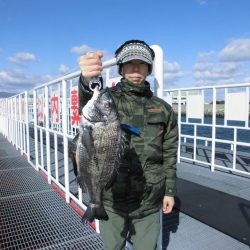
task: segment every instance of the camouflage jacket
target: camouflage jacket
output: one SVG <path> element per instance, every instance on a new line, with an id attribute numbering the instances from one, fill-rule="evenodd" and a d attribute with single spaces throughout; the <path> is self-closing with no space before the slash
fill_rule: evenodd
<path id="1" fill-rule="evenodd" d="M 119 170 L 117 177 L 111 187 L 103 192 L 103 202 L 107 210 L 112 211 L 132 217 L 142 217 L 157 211 L 161 206 L 164 195 L 170 196 L 174 196 L 176 189 L 176 165 L 178 142 L 178 127 L 175 115 L 170 105 L 158 97 L 153 96 L 148 82 L 138 85 L 133 84 L 122 78 L 120 83 L 110 89 L 118 111 L 120 120 L 122 124 L 126 124 L 141 131 L 141 136 L 132 133 L 128 133 L 129 143 L 125 151 Z M 81 79 L 79 85 L 79 95 L 80 103 L 79 108 L 80 114 L 82 108 L 91 97 L 92 93 L 87 90 Z"/>

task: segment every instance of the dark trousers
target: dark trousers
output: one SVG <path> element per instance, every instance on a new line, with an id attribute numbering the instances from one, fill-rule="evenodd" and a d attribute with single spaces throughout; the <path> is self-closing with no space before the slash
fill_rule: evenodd
<path id="1" fill-rule="evenodd" d="M 157 242 L 159 234 L 160 228 L 160 213 L 158 212 L 139 219 L 132 219 L 127 217 L 123 217 L 115 213 L 107 211 L 109 217 L 109 221 L 100 221 L 99 226 L 101 235 L 104 242 L 104 250 L 120 250 L 125 249 L 127 235 L 129 234 L 133 243 L 134 250 L 153 250 L 157 249 Z"/>

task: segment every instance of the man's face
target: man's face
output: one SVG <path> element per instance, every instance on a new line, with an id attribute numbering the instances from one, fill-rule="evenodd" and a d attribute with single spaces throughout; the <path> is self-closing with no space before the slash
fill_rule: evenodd
<path id="1" fill-rule="evenodd" d="M 128 62 L 127 62 L 122 65 L 122 69 L 121 70 L 122 76 L 131 82 L 135 84 L 140 84 L 144 83 L 147 76 L 149 72 L 148 64 L 142 61 L 138 60 L 133 60 Z"/>

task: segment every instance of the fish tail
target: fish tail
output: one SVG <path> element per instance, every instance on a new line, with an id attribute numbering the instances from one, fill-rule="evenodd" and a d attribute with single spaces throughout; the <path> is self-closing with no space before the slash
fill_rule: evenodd
<path id="1" fill-rule="evenodd" d="M 103 220 L 108 220 L 109 218 L 103 206 L 101 205 L 90 204 L 82 217 L 82 221 L 84 224 L 88 222 L 92 222 L 94 219 Z"/>
<path id="2" fill-rule="evenodd" d="M 82 220 L 83 224 L 86 224 L 88 222 L 94 222 L 92 221 L 96 218 L 95 217 L 94 213 L 93 208 L 92 209 L 89 205 L 88 207 L 83 216 L 82 215 Z"/>

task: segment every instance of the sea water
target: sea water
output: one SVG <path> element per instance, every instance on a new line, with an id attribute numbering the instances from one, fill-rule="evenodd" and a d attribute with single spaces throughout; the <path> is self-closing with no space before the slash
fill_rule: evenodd
<path id="1" fill-rule="evenodd" d="M 230 149 L 232 144 L 234 140 L 234 127 L 237 127 L 237 142 L 249 143 L 249 147 L 237 145 L 237 150 L 244 152 L 248 152 L 250 155 L 250 130 L 249 128 L 250 120 L 247 129 L 245 126 L 245 122 L 239 121 L 228 121 L 226 126 L 233 126 L 233 127 L 224 127 L 224 119 L 222 118 L 216 118 L 216 125 L 222 125 L 223 127 L 216 127 L 216 139 L 226 140 L 229 143 L 224 143 L 216 142 L 216 147 L 222 147 L 220 148 Z M 204 146 L 204 141 L 206 138 L 211 139 L 212 137 L 212 117 L 204 117 L 204 125 L 202 124 L 200 119 L 189 119 L 188 124 L 182 124 L 180 129 L 182 135 L 194 135 L 194 124 L 197 124 L 197 136 L 204 137 L 204 140 L 197 140 L 197 144 L 203 144 Z M 182 115 L 182 122 L 186 122 L 186 117 Z M 193 139 L 187 139 L 187 142 L 193 143 Z M 208 142 L 208 146 L 211 146 L 211 142 Z"/>

